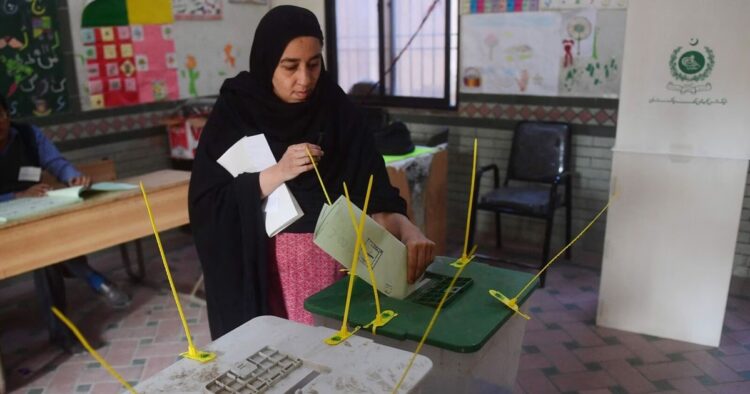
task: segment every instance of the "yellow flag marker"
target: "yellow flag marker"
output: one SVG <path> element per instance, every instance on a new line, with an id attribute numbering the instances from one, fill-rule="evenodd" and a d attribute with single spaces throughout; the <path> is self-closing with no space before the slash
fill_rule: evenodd
<path id="1" fill-rule="evenodd" d="M 526 314 L 520 311 L 519 307 L 517 303 L 517 297 L 512 298 L 514 299 L 509 299 L 499 291 L 490 289 L 489 294 L 504 304 L 514 312 L 527 320 L 530 320 L 530 317 Z"/>
<path id="2" fill-rule="evenodd" d="M 446 289 L 416 349 L 408 363 L 400 379 L 391 393 L 396 393 L 402 384 L 431 331 L 444 304 L 449 294 L 451 294 L 457 280 L 466 266 L 473 260 L 477 248 L 476 244 L 467 254 L 468 244 L 468 238 L 475 181 L 476 173 L 477 151 L 478 144 L 476 137 L 474 141 L 473 162 L 469 201 L 465 233 L 465 239 L 462 256 L 450 265 L 454 267 L 458 268 L 448 287 Z"/>
<path id="3" fill-rule="evenodd" d="M 356 220 L 346 184 L 345 182 L 343 185 L 347 201 L 347 206 L 354 230 L 356 233 L 356 239 L 360 241 L 356 247 L 360 248 L 366 263 L 374 295 L 376 310 L 376 315 L 373 321 L 364 326 L 365 328 L 372 327 L 373 334 L 376 334 L 377 328 L 385 325 L 399 314 L 392 310 L 381 311 L 376 280 L 369 255 L 367 252 L 364 239 L 357 226 Z M 372 174 L 369 181 L 372 182 Z"/>
<path id="4" fill-rule="evenodd" d="M 197 350 L 193 343 L 189 328 L 182 309 L 166 258 L 155 223 L 154 219 L 143 183 L 140 181 L 140 186 L 151 224 L 167 277 L 186 336 L 188 344 L 188 351 L 180 354 L 183 357 L 204 363 L 212 360 L 216 357 L 215 353 Z"/>
<path id="5" fill-rule="evenodd" d="M 307 146 L 305 146 L 305 149 L 310 160 L 313 166 L 314 170 L 316 174 L 327 201 L 328 205 L 332 205 L 331 199 L 330 198 L 328 194 L 318 169 L 316 163 Z"/>
<path id="6" fill-rule="evenodd" d="M 584 234 L 585 234 L 608 208 L 615 197 L 616 199 L 616 192 L 607 203 L 577 236 L 556 254 L 513 298 L 508 298 L 500 292 L 496 290 L 489 290 L 490 295 L 498 300 L 515 312 L 528 320 L 530 317 L 520 312 L 518 308 L 517 301 L 523 294 L 552 263 L 553 263 Z"/>
<path id="7" fill-rule="evenodd" d="M 351 267 L 349 273 L 349 280 L 344 313 L 341 329 L 335 334 L 329 338 L 325 339 L 325 343 L 334 346 L 342 342 L 359 330 L 359 326 L 355 328 L 352 332 L 348 332 L 348 316 L 350 308 L 351 300 L 358 262 L 360 248 L 358 246 L 361 242 L 361 236 L 363 232 L 367 209 L 368 207 L 372 183 L 373 177 L 371 176 L 369 180 L 364 203 L 356 237 L 355 245 Z M 347 199 L 349 204 L 351 203 L 348 199 L 348 192 Z"/>
<path id="8" fill-rule="evenodd" d="M 69 328 L 84 347 L 91 355 L 98 362 L 131 393 L 137 394 L 137 391 L 118 373 L 95 351 L 73 323 L 65 317 L 63 313 L 53 306 L 51 309 L 54 314 Z"/>
<path id="9" fill-rule="evenodd" d="M 476 137 L 474 140 L 472 172 L 468 208 L 465 232 L 465 237 L 462 256 L 450 265 L 456 268 L 460 268 L 469 263 L 474 256 L 477 246 L 476 244 L 467 255 L 469 233 L 470 231 L 471 216 L 475 184 L 477 161 L 477 151 L 478 141 Z"/>

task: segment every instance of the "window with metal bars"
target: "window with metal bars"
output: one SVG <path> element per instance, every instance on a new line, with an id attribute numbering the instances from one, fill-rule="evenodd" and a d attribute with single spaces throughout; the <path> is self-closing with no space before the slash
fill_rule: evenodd
<path id="1" fill-rule="evenodd" d="M 337 80 L 340 86 L 358 102 L 370 105 L 383 105 L 413 107 L 442 108 L 454 107 L 456 103 L 458 44 L 458 0 L 326 0 L 327 68 Z"/>

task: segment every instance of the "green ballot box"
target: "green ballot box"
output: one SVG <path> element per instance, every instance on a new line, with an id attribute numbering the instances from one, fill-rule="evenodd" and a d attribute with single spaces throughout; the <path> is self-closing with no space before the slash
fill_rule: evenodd
<path id="1" fill-rule="evenodd" d="M 423 387 L 429 392 L 511 392 L 515 383 L 526 320 L 489 295 L 489 289 L 497 290 L 509 297 L 516 295 L 532 278 L 532 274 L 490 266 L 475 260 L 464 269 L 461 278 L 471 278 L 471 283 L 444 306 L 420 354 L 427 356 L 433 361 L 433 369 L 426 378 Z M 360 329 L 357 334 L 369 337 L 380 343 L 410 351 L 415 350 L 435 310 L 433 306 L 415 302 L 412 296 L 401 300 L 380 295 L 381 308 L 393 310 L 399 314 L 390 323 L 377 329 L 376 335 L 365 329 Z M 348 276 L 305 300 L 305 308 L 315 316 L 316 324 L 339 329 L 343 316 L 348 280 Z M 353 290 L 349 315 L 350 327 L 362 326 L 372 321 L 375 315 L 375 304 L 371 286 L 357 277 Z M 447 257 L 437 257 L 429 269 L 429 275 L 453 276 L 457 269 L 449 265 L 456 259 Z M 523 304 L 538 286 L 538 281 L 517 300 L 523 309 Z"/>

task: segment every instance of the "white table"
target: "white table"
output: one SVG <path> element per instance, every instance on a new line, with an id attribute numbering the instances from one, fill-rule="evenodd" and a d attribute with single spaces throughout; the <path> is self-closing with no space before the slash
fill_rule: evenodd
<path id="1" fill-rule="evenodd" d="M 269 389 L 266 393 L 285 393 L 314 372 L 321 373 L 296 392 L 303 393 L 390 393 L 400 377 L 412 353 L 375 343 L 369 339 L 353 336 L 339 346 L 329 346 L 322 341 L 336 331 L 322 327 L 313 327 L 271 316 L 261 316 L 246 323 L 201 349 L 216 352 L 218 357 L 213 361 L 205 364 L 185 359 L 179 361 L 139 384 L 135 389 L 140 393 L 202 393 L 207 384 L 242 360 L 266 346 L 303 360 L 303 364 Z M 432 362 L 427 357 L 419 355 L 399 392 L 418 392 L 420 382 L 432 367 Z"/>

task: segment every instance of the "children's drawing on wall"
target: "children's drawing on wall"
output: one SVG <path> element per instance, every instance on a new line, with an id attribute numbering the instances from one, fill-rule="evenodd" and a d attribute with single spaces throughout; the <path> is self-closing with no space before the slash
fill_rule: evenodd
<path id="1" fill-rule="evenodd" d="M 229 68 L 233 69 L 235 68 L 236 58 L 234 49 L 232 44 L 231 43 L 227 43 L 224 47 L 225 62 Z"/>
<path id="2" fill-rule="evenodd" d="M 494 48 L 499 44 L 499 40 L 495 34 L 494 33 L 490 33 L 485 36 L 484 43 L 487 46 L 489 55 L 488 54 L 489 61 L 493 61 L 493 56 Z"/>
<path id="3" fill-rule="evenodd" d="M 556 95 L 558 90 L 559 60 L 563 48 L 548 38 L 559 36 L 562 19 L 560 13 L 544 12 L 525 13 L 472 14 L 463 16 L 461 42 L 461 62 L 463 66 L 461 78 L 461 92 L 473 93 Z"/>
<path id="4" fill-rule="evenodd" d="M 188 92 L 191 97 L 198 97 L 197 85 L 196 83 L 200 76 L 200 72 L 197 70 L 198 64 L 196 57 L 189 53 L 186 57 L 185 65 L 185 69 L 179 71 L 183 79 L 187 79 L 188 85 Z"/>
<path id="5" fill-rule="evenodd" d="M 599 23 L 592 23 L 591 32 L 588 38 L 581 41 L 581 52 L 580 56 L 575 49 L 576 41 L 569 34 L 562 40 L 564 53 L 560 62 L 561 70 L 559 84 L 560 95 L 566 95 L 604 97 L 617 97 L 619 92 L 622 58 L 622 53 L 624 45 L 624 18 L 614 18 L 609 13 L 608 20 L 602 21 L 601 17 L 608 14 L 600 14 Z M 567 19 L 573 21 L 576 16 Z M 590 46 L 586 43 L 590 41 Z"/>
<path id="6" fill-rule="evenodd" d="M 479 68 L 473 67 L 468 67 L 463 70 L 463 86 L 470 88 L 476 88 L 481 86 L 481 72 Z"/>
<path id="7" fill-rule="evenodd" d="M 45 116 L 55 112 L 67 111 L 69 107 L 64 70 L 61 59 L 60 36 L 57 29 L 57 5 L 55 0 L 14 2 L 3 0 L 0 7 L 0 93 L 7 97 L 10 116 Z"/>
<path id="8" fill-rule="evenodd" d="M 576 43 L 576 55 L 581 57 L 581 42 L 591 37 L 592 27 L 592 23 L 587 17 L 578 15 L 570 19 L 566 23 L 566 29 L 569 37 L 571 37 Z M 587 49 L 590 46 L 586 45 Z"/>
<path id="9" fill-rule="evenodd" d="M 594 44 L 595 35 L 593 34 L 595 29 L 597 13 L 594 8 L 576 10 L 561 12 L 563 20 L 560 32 L 561 40 L 565 56 L 569 64 L 571 59 L 575 63 L 575 58 L 592 56 Z"/>
<path id="10" fill-rule="evenodd" d="M 173 6 L 174 16 L 176 20 L 217 20 L 222 19 L 222 0 L 173 0 Z"/>
<path id="11" fill-rule="evenodd" d="M 221 57 L 223 59 L 223 63 L 221 67 L 218 71 L 218 77 L 225 78 L 236 73 L 236 67 L 237 49 L 230 43 L 228 43 L 223 46 Z"/>
<path id="12" fill-rule="evenodd" d="M 579 94 L 586 93 L 600 95 L 609 95 L 615 98 L 619 91 L 620 69 L 620 60 L 613 57 L 608 60 L 602 61 L 595 60 L 591 58 L 587 58 L 580 65 L 571 67 L 565 70 L 561 76 L 561 92 L 566 93 L 576 92 Z"/>

